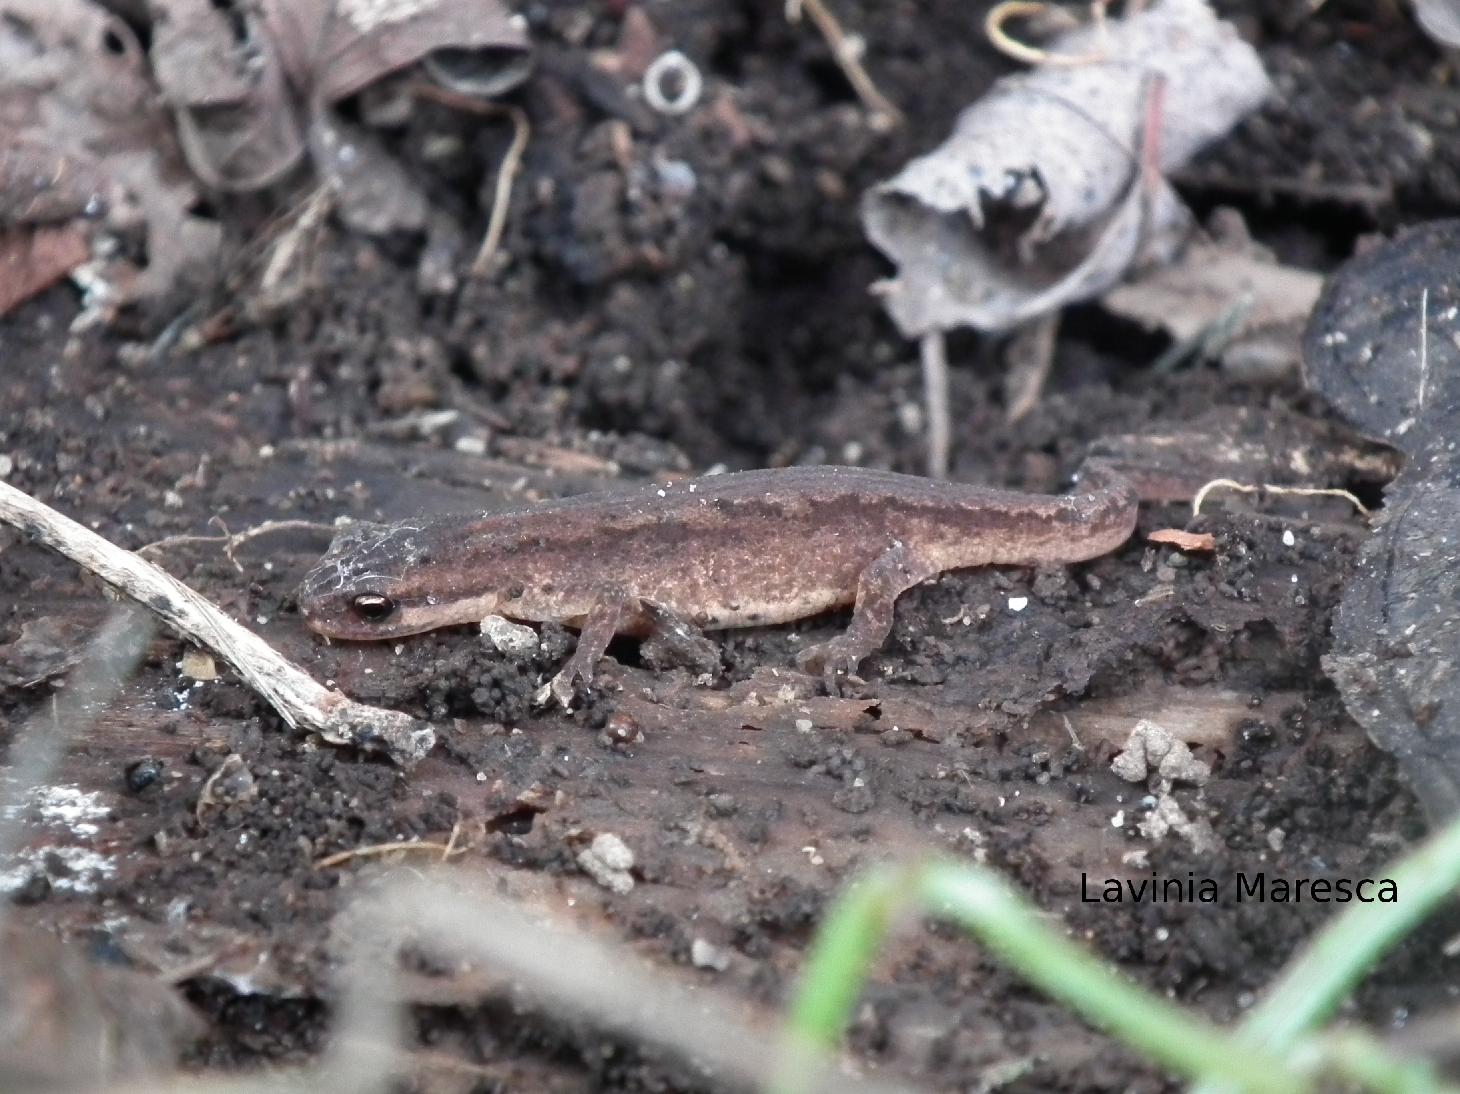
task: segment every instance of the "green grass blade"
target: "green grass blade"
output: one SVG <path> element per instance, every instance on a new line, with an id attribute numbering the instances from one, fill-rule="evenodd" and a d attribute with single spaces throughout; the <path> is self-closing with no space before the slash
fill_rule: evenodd
<path id="1" fill-rule="evenodd" d="M 1049 995 L 1070 1005 L 1091 1022 L 1111 1032 L 1176 1073 L 1192 1078 L 1211 1077 L 1255 1094 L 1287 1094 L 1308 1089 L 1308 1078 L 1290 1071 L 1276 1055 L 1237 1046 L 1232 1038 L 1174 1005 L 1129 983 L 1045 922 L 1042 913 L 995 874 L 981 868 L 948 863 L 937 863 L 875 872 L 834 904 L 813 944 L 789 1017 L 787 1044 L 775 1089 L 781 1093 L 804 1090 L 808 1054 L 835 1050 L 848 1023 L 880 947 L 900 910 L 912 907 L 962 925 Z"/>
<path id="2" fill-rule="evenodd" d="M 1093 1024 L 1108 1031 L 1172 1071 L 1189 1078 L 1211 1077 L 1251 1093 L 1307 1090 L 1309 1082 L 1287 1069 L 1281 1059 L 1268 1053 L 1240 1048 L 1232 1037 L 1181 1008 L 1130 983 L 1075 943 L 1044 925 L 1040 913 L 995 875 L 965 867 L 947 865 L 929 868 L 922 881 L 929 911 L 961 924 L 1048 995 L 1071 1006 Z"/>
<path id="3" fill-rule="evenodd" d="M 1460 818 L 1435 834 L 1381 875 L 1396 881 L 1399 902 L 1390 904 L 1354 904 L 1336 917 L 1314 937 L 1242 1023 L 1241 1035 L 1244 1042 L 1283 1052 L 1334 1012 L 1362 976 L 1386 953 L 1454 891 L 1460 883 Z"/>
<path id="4" fill-rule="evenodd" d="M 831 1050 L 838 1045 L 897 910 L 916 898 L 915 880 L 923 867 L 905 867 L 877 870 L 858 881 L 835 901 L 818 931 L 806 961 L 799 987 L 788 1016 L 790 1034 L 802 1042 Z"/>

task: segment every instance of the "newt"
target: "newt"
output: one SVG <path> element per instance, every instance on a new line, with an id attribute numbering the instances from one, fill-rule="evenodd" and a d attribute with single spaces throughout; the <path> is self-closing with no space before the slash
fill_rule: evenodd
<path id="1" fill-rule="evenodd" d="M 357 523 L 342 530 L 303 580 L 297 597 L 304 622 L 320 635 L 347 640 L 386 640 L 496 615 L 527 622 L 553 621 L 580 630 L 577 648 L 552 681 L 551 692 L 567 706 L 580 683 L 586 685 L 614 635 L 779 624 L 850 605 L 852 620 L 842 635 L 802 651 L 797 660 L 803 670 L 823 672 L 831 688 L 883 644 L 893 625 L 895 602 L 904 591 L 945 571 L 987 565 L 1068 564 L 1099 557 L 1127 541 L 1136 523 L 1138 494 L 1128 478 L 1094 459 L 1082 466 L 1077 492 L 1061 496 L 1029 494 L 854 467 L 812 466 L 728 473 L 622 491 L 585 494 L 487 514 L 444 515 L 385 524 Z"/>

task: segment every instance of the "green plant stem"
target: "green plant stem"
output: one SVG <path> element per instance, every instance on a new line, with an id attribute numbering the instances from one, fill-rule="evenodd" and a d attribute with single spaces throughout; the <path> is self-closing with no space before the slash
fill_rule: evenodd
<path id="1" fill-rule="evenodd" d="M 1355 904 L 1336 917 L 1314 937 L 1242 1023 L 1239 1036 L 1245 1043 L 1281 1053 L 1333 1012 L 1370 967 L 1451 894 L 1460 882 L 1460 818 L 1430 837 L 1382 875 L 1395 881 L 1399 898 L 1395 904 Z"/>
<path id="2" fill-rule="evenodd" d="M 1455 1088 L 1441 1082 L 1434 1067 L 1429 1061 L 1398 1058 L 1368 1034 L 1355 1030 L 1344 1030 L 1325 1035 L 1314 1044 L 1316 1062 L 1329 1074 L 1341 1077 L 1368 1090 L 1388 1094 L 1455 1094 Z"/>
<path id="3" fill-rule="evenodd" d="M 1071 1005 L 1092 1022 L 1112 1032 L 1173 1071 L 1191 1078 L 1209 1076 L 1251 1092 L 1294 1092 L 1308 1089 L 1307 1079 L 1290 1071 L 1278 1057 L 1260 1050 L 1240 1049 L 1217 1029 L 1120 978 L 1097 959 L 1044 923 L 1041 913 L 990 871 L 964 865 L 936 863 L 875 873 L 836 902 L 814 943 L 790 1015 L 788 1047 L 777 1090 L 799 1090 L 797 1061 L 807 1052 L 835 1048 L 870 972 L 873 959 L 899 909 L 910 907 L 959 923 L 1051 996 Z"/>
<path id="4" fill-rule="evenodd" d="M 965 927 L 1047 994 L 1071 1006 L 1092 1023 L 1112 1033 L 1166 1067 L 1189 1078 L 1217 1076 L 1250 1092 L 1305 1090 L 1307 1081 L 1286 1068 L 1281 1058 L 1259 1051 L 1238 1051 L 1231 1037 L 1177 1006 L 1130 983 L 1074 942 L 1045 926 L 1038 910 L 1018 896 L 998 876 L 970 868 L 941 865 L 929 868 L 921 887 L 930 910 Z"/>
<path id="5" fill-rule="evenodd" d="M 801 1041 L 830 1050 L 838 1045 L 895 914 L 915 896 L 914 886 L 922 867 L 904 867 L 879 869 L 865 876 L 836 900 L 818 931 L 803 970 L 801 984 L 788 1015 L 789 1029 Z"/>

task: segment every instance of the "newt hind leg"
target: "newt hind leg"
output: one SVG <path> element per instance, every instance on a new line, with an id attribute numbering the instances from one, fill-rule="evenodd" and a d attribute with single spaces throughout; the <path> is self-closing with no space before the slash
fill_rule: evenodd
<path id="1" fill-rule="evenodd" d="M 719 644 L 706 637 L 702 630 L 690 620 L 666 605 L 654 600 L 640 599 L 643 615 L 649 620 L 650 632 L 640 648 L 641 657 L 651 668 L 683 667 L 698 675 L 717 675 L 721 668 L 721 653 Z"/>
<path id="2" fill-rule="evenodd" d="M 870 564 L 859 576 L 851 623 L 843 634 L 829 641 L 806 648 L 797 656 L 797 664 L 803 671 L 818 672 L 824 677 L 829 693 L 837 694 L 840 679 L 853 676 L 864 659 L 882 646 L 893 626 L 896 600 L 905 591 L 942 571 L 933 561 L 899 540 Z"/>

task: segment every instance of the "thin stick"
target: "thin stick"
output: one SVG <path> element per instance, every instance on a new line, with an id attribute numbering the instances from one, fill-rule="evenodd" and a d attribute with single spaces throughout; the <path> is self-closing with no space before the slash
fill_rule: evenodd
<path id="1" fill-rule="evenodd" d="M 1357 511 L 1366 516 L 1370 515 L 1370 510 L 1350 491 L 1338 488 L 1315 488 L 1287 487 L 1269 484 L 1245 484 L 1229 479 L 1215 479 L 1203 485 L 1192 499 L 1193 516 L 1199 514 L 1203 503 L 1209 493 L 1217 489 L 1226 489 L 1248 494 L 1268 493 L 1278 495 L 1339 497 L 1349 501 Z"/>
<path id="2" fill-rule="evenodd" d="M 225 556 L 240 574 L 246 572 L 233 553 L 236 548 L 255 538 L 280 531 L 301 530 L 317 531 L 331 529 L 330 525 L 320 522 L 297 520 L 268 521 L 235 534 L 229 533 L 220 518 L 216 516 L 210 522 L 216 521 L 224 530 L 224 534 L 216 536 L 189 534 L 171 536 L 147 544 L 137 549 L 136 553 L 141 556 L 189 543 L 223 543 Z"/>
<path id="3" fill-rule="evenodd" d="M 787 20 L 794 22 L 798 21 L 804 8 L 830 48 L 833 58 L 868 111 L 886 127 L 898 125 L 904 120 L 903 114 L 877 87 L 861 63 L 858 48 L 844 30 L 835 16 L 822 0 L 788 0 L 785 8 Z"/>
<path id="4" fill-rule="evenodd" d="M 211 602 L 154 565 L 125 550 L 6 483 L 0 481 L 0 520 L 65 556 L 119 592 L 141 603 L 184 637 L 217 653 L 290 725 L 315 731 L 328 742 L 383 751 L 402 766 L 413 766 L 434 746 L 435 734 L 429 726 L 406 714 L 359 704 L 320 685 L 254 633 L 242 627 Z"/>
<path id="5" fill-rule="evenodd" d="M 1029 321 L 1015 332 L 1008 349 L 1009 370 L 1006 374 L 1005 383 L 1007 395 L 1006 421 L 1011 424 L 1018 422 L 1034 409 L 1042 395 L 1053 364 L 1061 313 L 1057 310 Z"/>
<path id="6" fill-rule="evenodd" d="M 927 473 L 930 478 L 946 479 L 948 475 L 951 444 L 951 419 L 948 370 L 944 335 L 942 331 L 932 331 L 922 337 L 920 344 L 927 436 Z"/>
<path id="7" fill-rule="evenodd" d="M 335 203 L 334 192 L 327 186 L 321 185 L 306 199 L 291 222 L 272 247 L 259 280 L 259 293 L 266 297 L 272 297 L 299 260 L 306 240 L 322 224 Z"/>
<path id="8" fill-rule="evenodd" d="M 487 231 L 471 270 L 473 276 L 483 276 L 487 273 L 504 234 L 513 183 L 530 137 L 531 129 L 525 112 L 513 105 L 504 108 L 514 127 L 514 135 L 499 168 Z"/>
<path id="9" fill-rule="evenodd" d="M 331 854 L 316 861 L 313 865 L 314 870 L 323 870 L 333 868 L 356 859 L 382 856 L 398 852 L 415 852 L 424 851 L 439 852 L 443 861 L 454 851 L 451 845 L 433 841 L 393 841 L 384 843 L 363 846 Z"/>
<path id="10" fill-rule="evenodd" d="M 487 102 L 426 83 L 411 84 L 411 90 L 414 95 L 432 100 L 455 109 L 490 117 L 507 117 L 513 125 L 513 137 L 499 167 L 487 229 L 471 270 L 472 277 L 481 277 L 488 273 L 490 264 L 498 250 L 505 230 L 513 183 L 518 172 L 531 134 L 531 127 L 525 112 L 517 106 Z"/>

